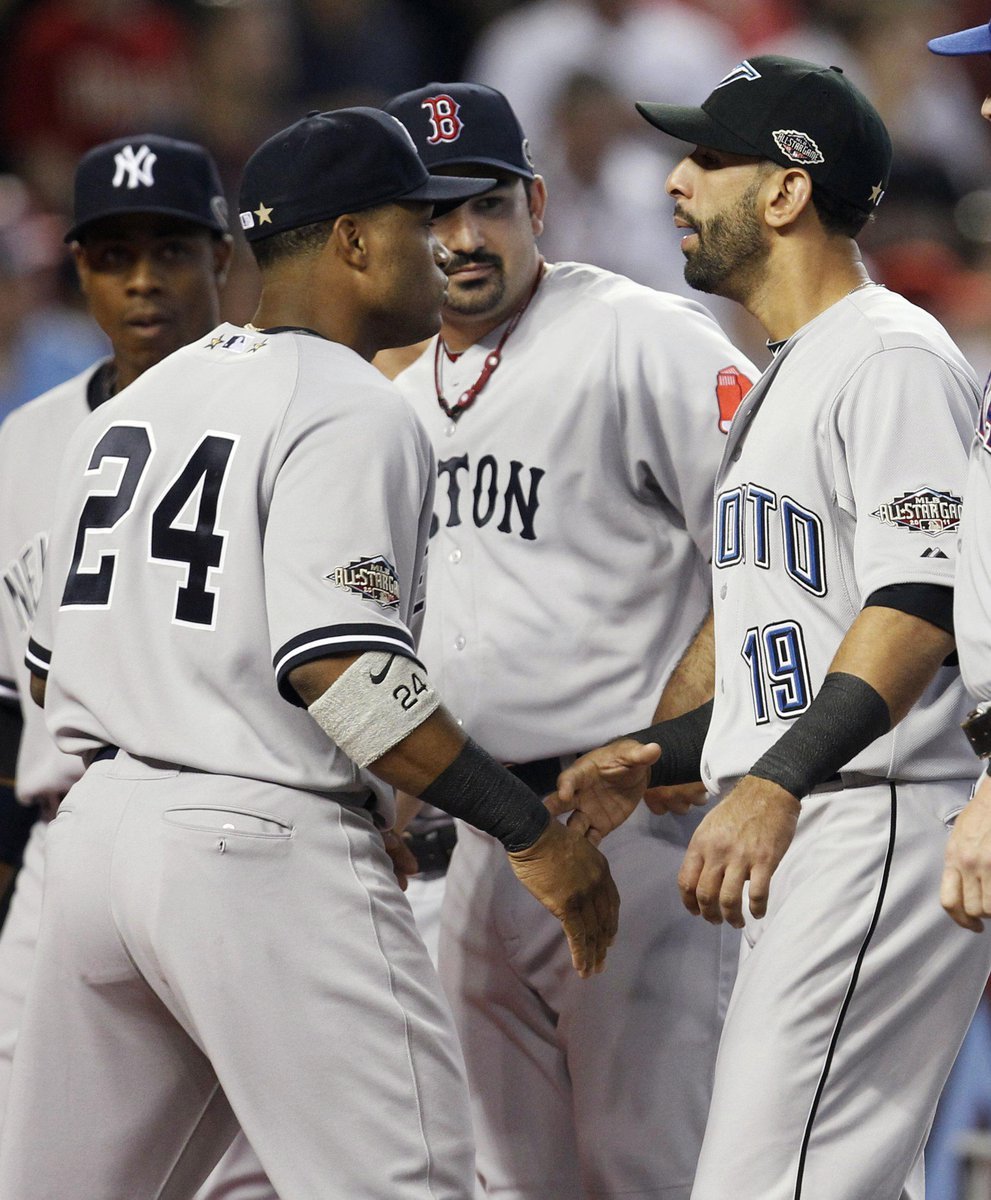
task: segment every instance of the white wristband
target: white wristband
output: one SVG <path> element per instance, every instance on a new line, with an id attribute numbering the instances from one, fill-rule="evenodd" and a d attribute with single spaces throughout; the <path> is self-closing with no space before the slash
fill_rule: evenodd
<path id="1" fill-rule="evenodd" d="M 369 650 L 356 660 L 307 710 L 333 741 L 360 767 L 367 767 L 410 734 L 440 706 L 440 699 L 430 683 L 425 670 L 417 661 L 401 655 Z"/>

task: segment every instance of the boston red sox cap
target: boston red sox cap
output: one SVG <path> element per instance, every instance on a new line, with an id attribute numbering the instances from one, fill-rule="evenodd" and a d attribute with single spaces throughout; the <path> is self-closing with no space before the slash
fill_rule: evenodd
<path id="1" fill-rule="evenodd" d="M 768 159 L 782 166 L 798 165 L 808 171 L 814 185 L 868 214 L 874 210 L 888 185 L 892 155 L 891 141 L 882 120 L 867 98 L 845 78 L 840 68 L 771 55 L 753 57 L 740 63 L 719 82 L 700 108 L 641 102 L 635 107 L 650 123 L 679 139 L 726 152 Z"/>
<path id="2" fill-rule="evenodd" d="M 258 241 L 285 231 L 397 201 L 434 202 L 436 211 L 444 211 L 493 186 L 495 180 L 431 177 L 405 127 L 396 118 L 372 107 L 358 107 L 311 113 L 263 143 L 246 164 L 240 190 L 240 223 L 248 241 Z"/>
<path id="3" fill-rule="evenodd" d="M 77 167 L 74 183 L 74 221 L 65 241 L 78 240 L 85 226 L 96 220 L 128 213 L 148 213 L 172 216 L 198 224 L 219 232 L 227 232 L 227 207 L 216 166 L 210 154 L 197 144 L 153 134 L 145 134 L 113 140 L 97 146 L 86 153 Z"/>
<path id="4" fill-rule="evenodd" d="M 438 166 L 474 164 L 502 169 L 529 179 L 536 177 L 528 144 L 518 120 L 507 98 L 500 91 L 478 84 L 457 82 L 453 83 L 431 83 L 425 87 L 396 96 L 385 105 L 385 110 L 399 119 L 410 132 L 422 159 L 430 170 Z"/>
<path id="5" fill-rule="evenodd" d="M 930 50 L 938 55 L 952 55 L 987 54 L 991 53 L 991 22 L 987 25 L 982 25 L 932 39 L 927 43 Z"/>

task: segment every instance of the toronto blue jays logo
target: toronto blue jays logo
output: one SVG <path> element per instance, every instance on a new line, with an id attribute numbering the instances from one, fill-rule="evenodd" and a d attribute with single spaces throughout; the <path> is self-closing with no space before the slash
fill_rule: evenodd
<path id="1" fill-rule="evenodd" d="M 460 106 L 450 95 L 440 94 L 425 99 L 420 106 L 427 112 L 432 131 L 427 140 L 430 145 L 457 141 L 465 125 L 459 116 Z"/>
<path id="2" fill-rule="evenodd" d="M 715 90 L 732 83 L 739 81 L 746 81 L 751 82 L 761 78 L 760 72 L 747 60 L 743 60 L 718 83 Z"/>

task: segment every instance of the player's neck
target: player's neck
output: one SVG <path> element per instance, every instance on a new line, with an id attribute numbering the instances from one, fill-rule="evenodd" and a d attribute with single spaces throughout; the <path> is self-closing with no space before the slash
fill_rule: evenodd
<path id="1" fill-rule="evenodd" d="M 854 242 L 845 238 L 833 238 L 808 253 L 798 250 L 771 263 L 757 286 L 741 303 L 764 327 L 771 342 L 783 341 L 870 279 Z"/>

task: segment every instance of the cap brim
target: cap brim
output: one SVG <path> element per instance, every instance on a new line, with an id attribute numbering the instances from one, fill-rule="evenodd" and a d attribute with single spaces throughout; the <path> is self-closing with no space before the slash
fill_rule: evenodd
<path id="1" fill-rule="evenodd" d="M 442 167 L 471 165 L 495 169 L 508 172 L 514 175 L 531 180 L 536 177 L 536 172 L 532 169 L 525 169 L 519 165 L 502 159 L 471 154 L 458 157 L 445 157 L 433 163 L 424 159 L 427 169 L 432 171 Z"/>
<path id="2" fill-rule="evenodd" d="M 498 181 L 493 178 L 473 178 L 453 176 L 430 176 L 424 183 L 415 189 L 397 198 L 406 201 L 421 201 L 434 203 L 436 209 L 450 210 L 471 198 L 495 187 Z"/>
<path id="3" fill-rule="evenodd" d="M 987 24 L 929 40 L 927 44 L 930 51 L 939 55 L 963 55 L 983 53 L 991 53 L 991 29 Z"/>
<path id="4" fill-rule="evenodd" d="M 86 220 L 73 226 L 65 235 L 63 240 L 67 244 L 79 240 L 79 235 L 95 222 L 116 217 L 136 215 L 167 216 L 216 232 L 229 233 L 227 227 L 215 221 L 209 221 L 203 217 L 170 207 L 152 205 L 129 208 L 116 207 L 87 216 Z"/>
<path id="5" fill-rule="evenodd" d="M 648 102 L 635 102 L 636 109 L 648 122 L 664 132 L 685 142 L 735 154 L 764 157 L 763 153 L 714 120 L 703 109 Z"/>

